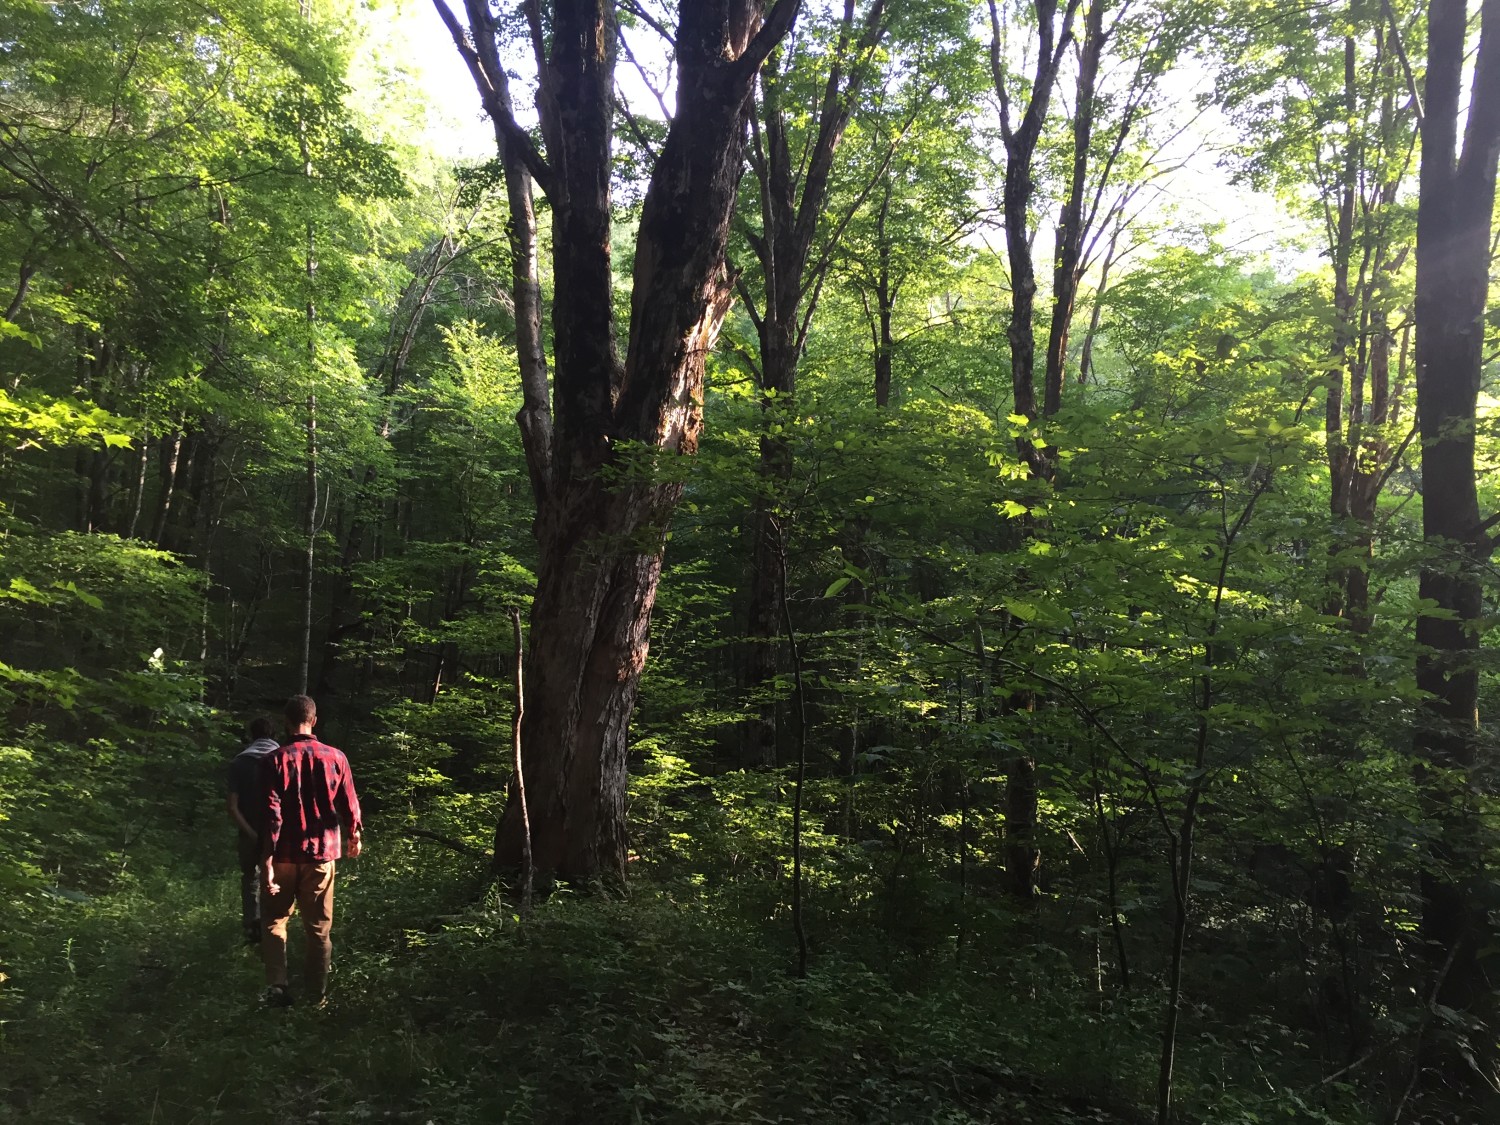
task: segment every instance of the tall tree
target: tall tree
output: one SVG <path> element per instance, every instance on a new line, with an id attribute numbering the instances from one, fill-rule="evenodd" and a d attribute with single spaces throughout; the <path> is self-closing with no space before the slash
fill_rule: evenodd
<path id="1" fill-rule="evenodd" d="M 537 493 L 538 583 L 531 614 L 523 743 L 534 863 L 537 870 L 576 880 L 624 879 L 627 730 L 644 662 L 667 525 L 684 487 L 671 458 L 695 452 L 701 425 L 703 365 L 734 295 L 724 256 L 741 164 L 741 127 L 757 72 L 798 15 L 800 0 L 779 0 L 764 18 L 755 0 L 679 4 L 671 37 L 678 73 L 676 113 L 651 171 L 636 239 L 625 356 L 619 355 L 613 298 L 611 172 L 615 111 L 616 5 L 605 0 L 526 0 L 520 5 L 537 71 L 540 148 L 514 118 L 498 52 L 498 23 L 485 0 L 465 0 L 465 28 L 442 0 L 435 1 L 502 137 L 501 160 L 521 160 L 551 205 L 553 282 L 552 440 L 527 445 L 528 464 Z M 525 836 L 514 797 L 496 829 L 496 863 L 518 867 Z M 510 216 L 517 228 L 533 221 L 524 204 Z"/>
<path id="2" fill-rule="evenodd" d="M 759 376 L 767 410 L 796 391 L 797 369 L 831 257 L 824 253 L 817 262 L 810 261 L 825 214 L 837 150 L 872 67 L 872 57 L 886 35 L 890 19 L 885 0 L 872 0 L 861 15 L 854 0 L 844 0 L 842 13 L 833 26 L 826 52 L 818 52 L 812 43 L 794 43 L 772 54 L 758 84 L 760 95 L 751 102 L 749 163 L 759 204 L 758 229 L 747 229 L 747 239 L 758 265 L 759 293 L 742 277 L 739 288 L 759 340 Z M 786 436 L 768 433 L 761 437 L 759 474 L 762 486 L 752 517 L 754 543 L 750 570 L 745 687 L 752 700 L 763 694 L 776 672 L 776 643 L 781 634 L 781 581 L 785 543 L 775 509 L 792 471 L 791 447 Z M 744 727 L 742 756 L 748 763 L 774 765 L 777 755 L 774 707 L 762 701 Z M 805 71 L 814 71 L 819 54 L 826 53 L 824 81 L 808 83 Z M 804 20 L 799 38 L 813 39 L 819 29 Z"/>
<path id="3" fill-rule="evenodd" d="M 1475 475 L 1476 411 L 1481 375 L 1497 165 L 1500 154 L 1500 0 L 1482 0 L 1477 50 L 1466 108 L 1462 88 L 1470 37 L 1467 0 L 1433 0 L 1429 13 L 1416 250 L 1415 359 L 1422 462 L 1423 536 L 1430 553 L 1419 578 L 1423 611 L 1417 620 L 1417 683 L 1428 697 L 1415 745 L 1427 769 L 1422 776 L 1440 832 L 1431 864 L 1423 873 L 1423 930 L 1444 969 L 1437 992 L 1438 1001 L 1453 1008 L 1493 1010 L 1492 982 L 1484 974 L 1488 927 L 1478 885 L 1485 865 L 1477 820 L 1469 800 L 1478 754 L 1479 649 L 1484 629 L 1480 572 L 1496 546 L 1490 534 L 1500 515 L 1481 519 Z"/>
<path id="4" fill-rule="evenodd" d="M 1085 11 L 1076 69 L 1071 126 L 1071 162 L 1055 234 L 1051 315 L 1045 357 L 1043 413 L 1050 416 L 1060 410 L 1073 320 L 1080 287 L 1100 250 L 1108 229 L 1118 230 L 1127 206 L 1150 178 L 1141 167 L 1130 167 L 1131 146 L 1140 138 L 1157 102 L 1162 76 L 1177 57 L 1195 21 L 1193 15 L 1164 4 L 1129 0 L 1091 0 Z M 1109 258 L 1101 270 L 1100 288 L 1107 280 Z"/>
<path id="5" fill-rule="evenodd" d="M 1327 613 L 1345 617 L 1357 633 L 1370 628 L 1369 583 L 1374 554 L 1377 501 L 1407 445 L 1400 437 L 1410 334 L 1399 323 L 1410 309 L 1410 254 L 1415 236 L 1411 207 L 1403 188 L 1414 165 L 1418 98 L 1412 96 L 1404 42 L 1417 18 L 1409 4 L 1348 2 L 1306 12 L 1276 11 L 1268 19 L 1263 10 L 1227 4 L 1221 22 L 1224 104 L 1245 130 L 1240 154 L 1252 183 L 1273 187 L 1321 228 L 1329 270 L 1330 330 L 1325 374 L 1324 431 L 1330 486 L 1327 503 L 1334 522 Z M 1265 35 L 1273 27 L 1285 66 L 1265 66 Z"/>
<path id="6" fill-rule="evenodd" d="M 996 0 L 988 0 L 991 25 L 990 61 L 1006 159 L 1002 198 L 1007 256 L 1010 270 L 1011 304 L 1007 333 L 1009 344 L 1014 415 L 1026 421 L 1016 439 L 1018 451 L 1032 478 L 1049 486 L 1056 474 L 1056 463 L 1050 447 L 1036 440 L 1029 424 L 1039 418 L 1035 381 L 1035 308 L 1036 280 L 1032 250 L 1030 210 L 1036 186 L 1034 162 L 1064 55 L 1072 40 L 1072 23 L 1082 0 L 1033 0 L 1029 7 L 1036 39 L 1034 65 L 1022 106 L 1016 108 L 1008 59 L 1007 23 Z M 1026 747 L 1017 747 L 1006 767 L 1006 868 L 1010 890 L 1020 898 L 1030 898 L 1036 891 L 1040 857 L 1036 842 L 1039 793 L 1035 759 Z M 1035 705 L 1028 691 L 1015 694 L 1011 704 L 1025 710 Z"/>
<path id="7" fill-rule="evenodd" d="M 758 337 L 758 373 L 766 416 L 774 415 L 797 390 L 798 368 L 825 283 L 855 218 L 888 181 L 892 166 L 940 101 L 937 90 L 961 99 L 966 85 L 955 46 L 967 42 L 966 11 L 948 0 L 895 3 L 844 1 L 841 13 L 818 26 L 804 19 L 796 39 L 771 56 L 752 105 L 748 159 L 751 173 L 743 232 L 756 266 L 743 276 L 738 289 Z M 766 433 L 760 438 L 759 490 L 752 519 L 754 542 L 750 571 L 744 684 L 751 699 L 762 696 L 777 670 L 777 638 L 781 635 L 780 545 L 774 511 L 793 473 L 790 441 L 784 433 Z M 776 761 L 774 707 L 762 701 L 743 729 L 743 759 L 769 765 Z M 851 127 L 858 137 L 853 147 L 842 144 Z M 890 357 L 876 355 L 888 374 Z"/>

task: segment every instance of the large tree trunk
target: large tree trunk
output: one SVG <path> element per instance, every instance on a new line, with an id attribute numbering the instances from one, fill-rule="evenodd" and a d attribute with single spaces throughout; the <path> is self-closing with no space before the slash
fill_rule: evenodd
<path id="1" fill-rule="evenodd" d="M 1483 0 L 1482 27 L 1462 150 L 1457 135 L 1467 30 L 1466 0 L 1434 0 L 1429 15 L 1429 52 L 1418 219 L 1416 302 L 1416 383 L 1422 452 L 1424 540 L 1435 552 L 1420 574 L 1420 597 L 1435 610 L 1417 618 L 1417 683 L 1428 696 L 1416 741 L 1417 754 L 1426 767 L 1418 773 L 1440 833 L 1433 858 L 1422 878 L 1424 935 L 1433 945 L 1436 964 L 1446 965 L 1437 994 L 1438 1002 L 1460 1010 L 1493 1011 L 1493 991 L 1484 971 L 1487 919 L 1474 885 L 1484 874 L 1478 819 L 1466 797 L 1477 760 L 1479 678 L 1476 658 L 1482 635 L 1480 569 L 1494 548 L 1479 513 L 1475 474 L 1475 417 L 1479 387 L 1500 124 L 1500 0 Z"/>
<path id="2" fill-rule="evenodd" d="M 555 430 L 548 450 L 528 443 L 527 455 L 538 497 L 538 585 L 532 611 L 522 740 L 534 865 L 543 874 L 590 883 L 624 877 L 627 731 L 648 646 L 648 633 L 668 521 L 683 489 L 674 456 L 695 453 L 701 421 L 703 367 L 734 288 L 723 263 L 740 168 L 740 128 L 756 71 L 795 17 L 799 3 L 780 0 L 760 28 L 760 5 L 752 0 L 680 4 L 677 25 L 678 111 L 652 173 L 637 238 L 627 353 L 620 363 L 614 334 L 610 188 L 616 30 L 613 5 L 600 0 L 556 0 L 546 21 L 537 0 L 523 3 L 539 68 L 538 104 L 545 159 L 509 113 L 508 88 L 495 49 L 497 27 L 485 0 L 466 0 L 469 33 L 439 0 L 437 5 L 473 75 L 507 152 L 523 163 L 553 203 Z M 514 792 L 495 833 L 495 862 L 506 869 L 521 866 L 526 830 Z M 512 207 L 513 225 L 529 219 Z"/>
<path id="3" fill-rule="evenodd" d="M 680 492 L 680 484 L 612 489 L 597 481 L 573 488 L 569 509 L 546 521 L 527 663 L 527 702 L 522 737 L 531 826 L 533 863 L 538 871 L 573 879 L 617 881 L 624 878 L 626 757 L 628 726 L 649 642 L 649 622 L 661 566 L 661 533 Z M 524 841 L 518 800 L 513 797 L 496 833 L 496 861 L 506 868 L 519 868 Z"/>

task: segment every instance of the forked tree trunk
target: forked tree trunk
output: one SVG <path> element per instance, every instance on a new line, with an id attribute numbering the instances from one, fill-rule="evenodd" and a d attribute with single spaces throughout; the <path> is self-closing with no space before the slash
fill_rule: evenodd
<path id="1" fill-rule="evenodd" d="M 553 207 L 554 429 L 525 449 L 538 499 L 538 585 L 532 609 L 522 740 L 535 869 L 540 873 L 587 884 L 624 878 L 627 732 L 649 641 L 649 626 L 668 522 L 683 488 L 674 458 L 695 452 L 701 421 L 703 366 L 731 300 L 734 284 L 723 267 L 730 215 L 739 176 L 741 126 L 756 71 L 797 15 L 797 0 L 779 0 L 762 25 L 756 0 L 680 4 L 675 40 L 679 108 L 652 173 L 637 237 L 627 353 L 620 363 L 614 333 L 610 187 L 616 33 L 613 4 L 598 0 L 555 0 L 545 20 L 539 0 L 522 3 L 539 69 L 538 109 L 546 154 L 539 153 L 510 113 L 508 85 L 497 56 L 495 20 L 485 0 L 465 0 L 468 29 L 435 0 L 495 122 L 512 201 L 512 225 L 527 223 L 518 166 L 540 185 Z M 512 798 L 496 829 L 495 863 L 520 868 L 525 834 L 518 801 Z M 531 405 L 541 350 L 530 353 L 522 340 L 523 381 Z"/>
<path id="2" fill-rule="evenodd" d="M 682 488 L 677 484 L 613 489 L 597 481 L 571 489 L 565 520 L 546 520 L 538 585 L 532 610 L 527 670 L 527 704 L 522 733 L 531 825 L 532 862 L 537 871 L 578 880 L 622 881 L 626 851 L 625 796 L 628 727 L 647 653 L 650 621 L 661 564 L 662 531 Z M 496 832 L 496 863 L 520 870 L 526 830 L 514 796 Z"/>

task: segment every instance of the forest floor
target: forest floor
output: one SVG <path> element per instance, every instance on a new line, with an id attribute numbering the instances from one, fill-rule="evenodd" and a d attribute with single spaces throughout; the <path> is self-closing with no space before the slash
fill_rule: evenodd
<path id="1" fill-rule="evenodd" d="M 711 895 L 682 895 L 646 877 L 624 901 L 554 894 L 524 923 L 498 904 L 476 863 L 427 844 L 384 841 L 376 824 L 367 856 L 341 864 L 336 902 L 335 971 L 327 1010 L 262 1008 L 259 956 L 239 943 L 236 878 L 228 845 L 190 850 L 177 867 L 122 880 L 123 888 L 85 901 L 57 903 L 9 961 L 0 1056 L 0 1119 L 95 1125 L 218 1122 L 684 1122 L 1138 1122 L 1143 1089 L 1128 1090 L 1102 1075 L 1143 1061 L 1150 1044 L 1091 1034 L 1022 1002 L 990 975 L 932 967 L 894 975 L 840 952 L 817 956 L 805 981 L 790 973 L 785 918 L 760 928 Z"/>

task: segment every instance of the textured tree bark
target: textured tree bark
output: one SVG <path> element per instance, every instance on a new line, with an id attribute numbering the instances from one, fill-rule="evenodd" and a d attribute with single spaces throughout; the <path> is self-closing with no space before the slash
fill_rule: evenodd
<path id="1" fill-rule="evenodd" d="M 1417 684 L 1428 696 L 1415 745 L 1428 812 L 1440 828 L 1431 863 L 1422 875 L 1423 931 L 1439 964 L 1452 959 L 1436 995 L 1438 1002 L 1462 1011 L 1493 1012 L 1494 994 L 1486 976 L 1484 948 L 1492 943 L 1484 909 L 1473 887 L 1484 875 L 1478 823 L 1467 799 L 1477 758 L 1479 676 L 1475 660 L 1480 645 L 1482 601 L 1479 569 L 1494 549 L 1480 517 L 1475 476 L 1475 421 L 1480 375 L 1500 125 L 1500 0 L 1485 0 L 1463 144 L 1459 149 L 1460 98 L 1468 27 L 1466 0 L 1434 0 L 1429 10 L 1429 50 L 1418 214 L 1415 366 L 1422 455 L 1424 540 L 1436 552 L 1420 574 L 1420 597 L 1437 610 L 1417 618 Z"/>
<path id="2" fill-rule="evenodd" d="M 616 31 L 613 4 L 598 0 L 555 0 L 545 18 L 539 0 L 522 3 L 539 69 L 538 106 L 545 160 L 502 100 L 494 21 L 484 0 L 466 0 L 467 31 L 436 1 L 504 142 L 547 195 L 553 210 L 553 431 L 547 447 L 528 439 L 525 449 L 537 494 L 538 584 L 532 610 L 522 742 L 535 869 L 541 874 L 584 883 L 616 883 L 624 878 L 627 727 L 648 649 L 649 629 L 668 521 L 684 487 L 672 460 L 695 452 L 700 431 L 704 361 L 732 299 L 733 283 L 724 266 L 729 220 L 740 171 L 740 129 L 756 72 L 796 16 L 800 3 L 780 0 L 764 20 L 755 0 L 680 4 L 674 48 L 678 66 L 678 111 L 652 173 L 637 238 L 625 361 L 618 357 L 614 325 L 610 189 Z M 495 863 L 508 869 L 522 866 L 525 827 L 514 795 L 496 828 Z M 536 245 L 523 205 L 511 223 Z"/>

